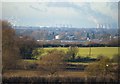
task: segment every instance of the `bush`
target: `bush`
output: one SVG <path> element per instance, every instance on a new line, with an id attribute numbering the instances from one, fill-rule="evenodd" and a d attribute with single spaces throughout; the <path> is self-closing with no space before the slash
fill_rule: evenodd
<path id="1" fill-rule="evenodd" d="M 120 71 L 120 54 L 117 54 L 113 56 L 112 61 L 117 64 L 113 67 L 114 71 L 114 75 L 115 79 L 119 81 L 120 83 L 120 73 L 119 75 Z"/>
<path id="2" fill-rule="evenodd" d="M 95 83 L 99 84 L 103 83 L 110 84 L 118 84 L 117 81 L 116 81 L 112 79 L 106 79 L 108 80 L 104 79 L 101 79 L 93 77 L 88 77 L 87 79 L 83 77 L 80 78 L 76 77 L 13 77 L 9 78 L 7 77 L 3 77 L 3 84 L 11 84 L 12 83 L 19 84 L 23 83 L 21 84 L 32 84 L 30 83 L 35 84 L 72 84 L 76 83 L 74 84 L 85 83 L 89 83 L 87 84 L 91 83 L 89 84 Z"/>
<path id="3" fill-rule="evenodd" d="M 113 75 L 112 71 L 113 69 L 112 70 L 113 67 L 111 62 L 110 59 L 104 56 L 100 57 L 100 60 L 97 62 L 95 62 L 89 65 L 88 66 L 86 69 L 86 70 L 88 74 L 88 75 L 98 77 L 99 75 L 100 78 L 107 77 L 112 77 Z"/>
<path id="4" fill-rule="evenodd" d="M 42 54 L 44 53 L 44 49 L 42 48 L 37 48 L 33 50 L 32 53 L 33 56 L 32 57 L 36 59 L 38 59 L 41 55 Z"/>
<path id="5" fill-rule="evenodd" d="M 111 60 L 112 60 L 112 62 L 118 63 L 119 61 L 120 55 L 118 54 L 117 54 L 113 56 Z"/>
<path id="6" fill-rule="evenodd" d="M 32 63 L 24 61 L 21 61 L 19 64 L 17 69 L 28 70 L 34 70 L 38 69 L 38 64 L 35 62 Z"/>
<path id="7" fill-rule="evenodd" d="M 20 50 L 20 54 L 21 58 L 26 59 L 32 59 L 33 55 L 32 56 L 32 52 L 37 46 L 37 44 L 35 40 L 30 37 L 26 36 L 22 36 L 24 37 L 18 39 L 17 42 Z"/>

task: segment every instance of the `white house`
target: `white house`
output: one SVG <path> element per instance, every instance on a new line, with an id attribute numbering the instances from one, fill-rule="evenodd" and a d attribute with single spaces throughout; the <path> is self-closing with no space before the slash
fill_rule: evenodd
<path id="1" fill-rule="evenodd" d="M 57 39 L 60 39 L 60 35 L 56 35 L 55 38 L 55 39 L 59 40 Z"/>

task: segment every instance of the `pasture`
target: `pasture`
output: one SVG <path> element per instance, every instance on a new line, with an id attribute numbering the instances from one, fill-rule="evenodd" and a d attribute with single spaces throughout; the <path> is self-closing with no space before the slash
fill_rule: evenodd
<path id="1" fill-rule="evenodd" d="M 99 56 L 100 55 L 106 56 L 110 58 L 111 58 L 116 54 L 118 54 L 118 47 L 91 47 L 91 53 L 90 57 L 93 58 L 95 58 Z M 89 54 L 90 48 L 88 47 L 79 47 L 79 51 L 77 55 L 78 56 L 82 57 L 86 57 L 90 55 Z M 68 48 L 58 47 L 54 47 L 56 48 L 44 48 L 44 53 L 42 54 L 44 54 L 48 51 L 54 49 L 56 49 L 64 51 L 66 53 L 68 50 Z"/>
<path id="2" fill-rule="evenodd" d="M 7 83 L 12 83 L 13 81 L 20 84 L 23 82 L 29 83 L 33 82 L 31 83 L 38 83 L 38 84 L 42 82 L 48 83 L 49 84 L 49 82 L 54 82 L 59 83 L 60 80 L 61 83 L 68 82 L 77 82 L 75 81 L 80 82 L 86 82 L 86 83 L 90 81 L 102 82 L 105 81 L 103 78 L 99 79 L 99 76 L 98 78 L 93 76 L 89 76 L 87 72 L 86 70 L 85 72 L 85 68 L 91 64 L 95 62 L 81 63 L 83 62 L 69 62 L 65 63 L 67 64 L 64 70 L 58 70 L 54 76 L 50 76 L 49 74 L 50 73 L 46 71 L 42 71 L 40 67 L 39 69 L 38 66 L 35 68 L 33 68 L 33 64 L 34 65 L 38 62 L 40 61 L 38 60 L 24 60 L 28 64 L 24 64 L 23 69 L 13 70 L 9 70 L 3 74 L 3 82 L 5 83 L 9 82 Z M 100 55 L 103 55 L 108 57 L 111 58 L 116 54 L 118 54 L 118 47 L 91 47 L 91 56 L 89 57 L 94 58 L 95 58 Z M 89 55 L 89 52 L 90 48 L 88 47 L 80 47 L 77 56 L 85 57 Z M 68 48 L 57 47 L 55 48 L 44 48 L 43 51 L 42 56 L 47 55 L 47 51 L 54 49 L 61 50 L 65 52 L 65 54 L 68 50 Z M 106 80 L 111 80 L 110 83 L 111 81 L 115 83 L 117 81 L 113 79 L 109 79 L 107 78 Z M 39 47 L 38 50 L 40 51 Z M 87 81 L 86 79 L 87 77 Z"/>

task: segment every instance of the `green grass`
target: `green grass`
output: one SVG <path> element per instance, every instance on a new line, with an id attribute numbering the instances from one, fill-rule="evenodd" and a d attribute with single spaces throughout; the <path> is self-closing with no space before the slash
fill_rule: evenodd
<path id="1" fill-rule="evenodd" d="M 95 58 L 100 55 L 103 55 L 108 57 L 111 58 L 116 54 L 118 54 L 118 47 L 92 47 L 91 50 L 91 56 L 89 57 L 94 58 Z M 79 51 L 77 55 L 78 56 L 85 57 L 89 55 L 89 52 L 90 48 L 88 47 L 81 47 L 80 46 Z M 45 52 L 49 50 L 55 49 L 62 50 L 65 52 L 67 52 L 67 48 L 55 47 L 57 48 L 44 48 Z"/>
<path id="2" fill-rule="evenodd" d="M 96 58 L 98 55 L 102 55 L 106 56 L 110 58 L 114 56 L 112 55 L 118 54 L 118 48 L 116 47 L 95 47 L 91 48 L 91 56 L 92 58 Z M 89 48 L 79 48 L 79 53 L 77 53 L 81 56 L 88 56 L 89 54 Z"/>

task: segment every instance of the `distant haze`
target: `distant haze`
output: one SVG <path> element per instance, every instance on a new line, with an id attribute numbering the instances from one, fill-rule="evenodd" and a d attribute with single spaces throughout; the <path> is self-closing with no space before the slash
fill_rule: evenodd
<path id="1" fill-rule="evenodd" d="M 9 21 L 15 26 L 42 26 L 59 27 L 68 27 L 85 28 L 92 28 L 103 27 L 117 28 L 118 22 L 118 3 L 116 2 L 6 2 L 2 4 L 2 19 L 8 20 Z"/>

